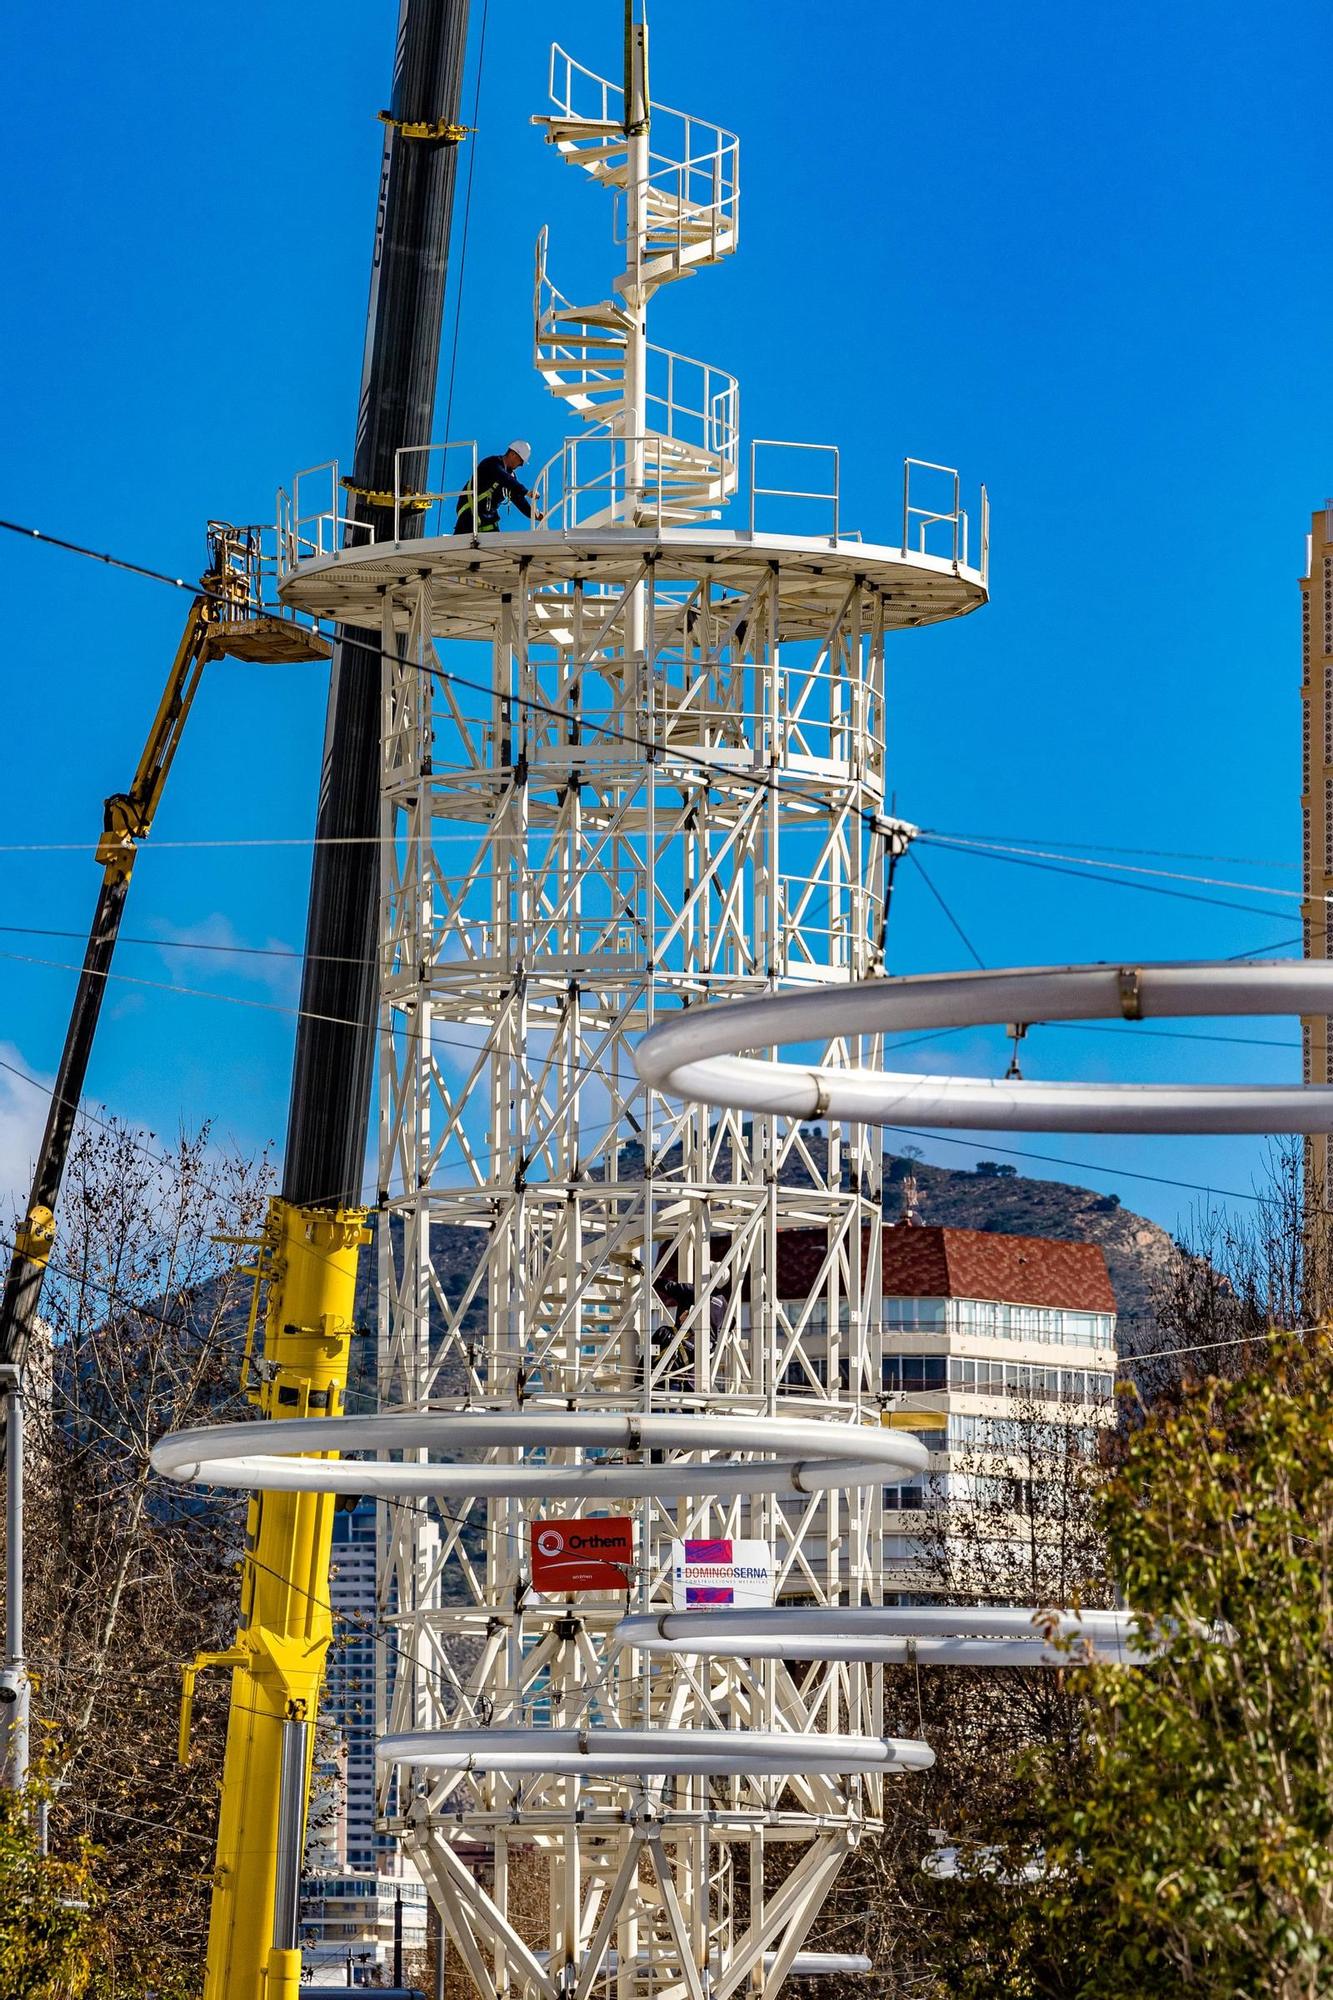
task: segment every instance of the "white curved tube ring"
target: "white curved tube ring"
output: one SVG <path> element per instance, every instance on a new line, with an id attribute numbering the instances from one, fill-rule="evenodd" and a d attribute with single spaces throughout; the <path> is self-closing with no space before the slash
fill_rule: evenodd
<path id="1" fill-rule="evenodd" d="M 1090 1661 L 1137 1665 L 1152 1657 L 1152 1649 L 1134 1637 L 1135 1614 L 1130 1611 L 1059 1611 L 1043 1622 L 1041 1613 L 1026 1607 L 783 1607 L 634 1614 L 618 1622 L 613 1642 L 649 1653 L 719 1658 L 790 1659 L 1012 1667 L 1067 1667 Z"/>
<path id="2" fill-rule="evenodd" d="M 452 1412 L 427 1411 L 212 1426 L 170 1434 L 152 1448 L 154 1470 L 176 1481 L 245 1490 L 330 1492 L 389 1498 L 426 1493 L 458 1497 L 520 1497 L 546 1500 L 784 1492 L 808 1493 L 875 1482 L 889 1470 L 918 1472 L 928 1465 L 926 1448 L 904 1430 L 868 1425 L 760 1417 L 643 1415 L 540 1411 Z M 711 1458 L 692 1462 L 553 1465 L 545 1461 L 489 1464 L 319 1458 L 311 1453 L 361 1451 L 472 1451 L 522 1447 L 547 1450 L 574 1448 L 638 1452 L 763 1452 L 766 1459 Z"/>
<path id="3" fill-rule="evenodd" d="M 409 1732 L 383 1737 L 375 1746 L 380 1762 L 451 1771 L 558 1776 L 777 1776 L 804 1773 L 846 1774 L 930 1768 L 935 1760 L 929 1745 L 918 1740 L 847 1735 L 751 1730 L 621 1729 L 597 1728 L 512 1728 Z"/>
<path id="4" fill-rule="evenodd" d="M 655 1025 L 638 1043 L 634 1062 L 643 1081 L 667 1095 L 755 1112 L 806 1119 L 833 1116 L 859 1123 L 1057 1132 L 1318 1133 L 1333 1131 L 1333 1085 L 1152 1085 L 1000 1080 L 802 1065 L 743 1055 L 741 1051 L 826 1042 L 845 1036 L 1015 1023 L 1192 1016 L 1333 1014 L 1333 961 L 1282 961 L 1256 965 L 1229 962 L 1132 966 L 1090 965 L 877 979 L 840 987 L 784 992 L 686 1009 Z"/>
<path id="5" fill-rule="evenodd" d="M 791 1962 L 787 1976 L 791 1978 L 865 1974 L 872 1970 L 872 1960 L 864 1954 L 811 1951 L 800 1951 Z M 777 1953 L 765 1952 L 762 1963 L 766 1972 L 771 1970 L 777 1959 Z"/>

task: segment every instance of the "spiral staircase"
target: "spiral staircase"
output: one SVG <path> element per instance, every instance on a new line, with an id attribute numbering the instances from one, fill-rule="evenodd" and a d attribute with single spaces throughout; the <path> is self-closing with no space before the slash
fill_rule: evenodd
<path id="1" fill-rule="evenodd" d="M 722 127 L 649 101 L 645 82 L 640 100 L 627 102 L 626 89 L 583 68 L 558 46 L 552 49 L 549 92 L 554 111 L 534 118 L 551 145 L 614 198 L 617 241 L 623 243 L 627 259 L 610 298 L 578 305 L 561 293 L 549 276 L 547 230 L 537 238 L 534 290 L 534 364 L 551 392 L 587 424 L 537 476 L 537 503 L 552 526 L 681 525 L 712 519 L 736 490 L 739 464 L 739 388 L 733 375 L 646 340 L 647 304 L 661 287 L 730 256 L 738 244 L 739 141 Z"/>

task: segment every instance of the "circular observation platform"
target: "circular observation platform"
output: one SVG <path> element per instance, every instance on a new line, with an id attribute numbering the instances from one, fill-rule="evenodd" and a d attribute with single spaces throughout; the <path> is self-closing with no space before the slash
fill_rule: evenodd
<path id="1" fill-rule="evenodd" d="M 308 557 L 292 566 L 278 587 L 281 601 L 292 609 L 355 626 L 379 628 L 387 594 L 429 580 L 433 636 L 441 638 L 487 640 L 497 631 L 504 599 L 522 590 L 548 590 L 555 598 L 578 582 L 628 589 L 650 558 L 657 590 L 694 589 L 705 578 L 733 596 L 749 596 L 772 575 L 777 583 L 778 641 L 821 640 L 838 619 L 857 580 L 882 595 L 885 631 L 911 629 L 965 616 L 988 602 L 988 587 L 980 571 L 942 556 L 861 541 L 694 528 L 590 527 L 566 530 L 529 529 L 470 537 L 452 535 L 391 543 L 372 543 Z M 557 608 L 529 632 L 536 643 L 562 643 Z"/>

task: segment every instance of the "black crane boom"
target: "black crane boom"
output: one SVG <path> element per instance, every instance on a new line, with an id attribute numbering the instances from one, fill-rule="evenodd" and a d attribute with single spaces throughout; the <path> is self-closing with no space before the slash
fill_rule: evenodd
<path id="1" fill-rule="evenodd" d="M 294 1205 L 356 1204 L 360 1196 L 374 1062 L 376 1022 L 381 634 L 342 627 L 332 670 L 307 924 L 306 955 L 294 1062 L 282 1195 Z M 352 485 L 353 518 L 371 523 L 377 538 L 393 535 L 393 509 L 375 498 L 392 492 L 396 450 L 431 439 L 458 146 L 448 133 L 457 131 L 468 11 L 467 0 L 405 0 L 399 30 L 394 88 L 386 124 Z M 399 529 L 404 537 L 420 532 L 414 516 Z"/>

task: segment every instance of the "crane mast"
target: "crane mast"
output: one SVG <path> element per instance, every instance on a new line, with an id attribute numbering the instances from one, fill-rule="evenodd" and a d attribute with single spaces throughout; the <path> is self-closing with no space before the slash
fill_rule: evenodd
<path id="1" fill-rule="evenodd" d="M 359 1249 L 367 1239 L 361 1185 L 376 1037 L 381 633 L 342 627 L 332 666 L 284 1172 L 255 1264 L 256 1292 L 266 1287 L 265 1331 L 248 1390 L 264 1418 L 332 1416 L 344 1408 Z M 316 1710 L 332 1626 L 327 1587 L 334 1499 L 328 1495 L 268 1493 L 249 1502 L 238 1630 L 233 1645 L 186 1668 L 181 1753 L 188 1750 L 189 1703 L 200 1666 L 228 1666 L 232 1674 L 204 2000 L 295 2000 L 299 1985 L 297 1899 Z M 392 537 L 395 454 L 431 436 L 457 149 L 468 0 L 402 0 L 381 171 L 349 518 L 378 540 Z"/>

